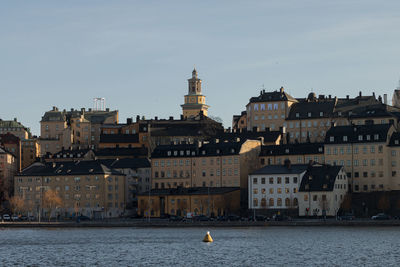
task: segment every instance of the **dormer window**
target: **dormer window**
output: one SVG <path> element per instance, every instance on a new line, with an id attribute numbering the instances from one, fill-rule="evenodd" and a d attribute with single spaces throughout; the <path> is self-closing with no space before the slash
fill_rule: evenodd
<path id="1" fill-rule="evenodd" d="M 327 184 L 323 184 L 323 189 L 327 189 Z"/>
<path id="2" fill-rule="evenodd" d="M 195 156 L 195 151 L 192 151 L 192 156 Z"/>
<path id="3" fill-rule="evenodd" d="M 186 153 L 186 155 L 190 155 L 190 150 L 187 150 Z"/>
<path id="4" fill-rule="evenodd" d="M 296 113 L 296 118 L 299 118 L 299 113 Z"/>
<path id="5" fill-rule="evenodd" d="M 367 141 L 371 140 L 371 136 L 369 135 L 368 135 L 366 136 L 366 140 L 369 140 Z"/>
<path id="6" fill-rule="evenodd" d="M 375 134 L 374 136 L 374 140 L 379 140 L 379 134 Z"/>
<path id="7" fill-rule="evenodd" d="M 285 149 L 285 153 L 288 154 L 289 153 L 289 149 Z"/>
<path id="8" fill-rule="evenodd" d="M 308 112 L 308 117 L 311 117 L 311 112 Z"/>
<path id="9" fill-rule="evenodd" d="M 363 140 L 363 136 L 361 135 L 359 135 L 358 138 L 359 141 L 362 141 Z"/>
<path id="10" fill-rule="evenodd" d="M 202 155 L 205 155 L 206 153 L 206 151 L 204 149 L 202 152 Z"/>
<path id="11" fill-rule="evenodd" d="M 180 151 L 180 155 L 183 156 L 184 156 L 184 151 L 182 151 L 184 150 Z"/>
<path id="12" fill-rule="evenodd" d="M 320 117 L 323 117 L 323 112 L 320 112 Z"/>
<path id="13" fill-rule="evenodd" d="M 322 146 L 321 148 L 320 146 L 318 149 L 319 152 L 322 152 L 323 150 Z"/>
<path id="14" fill-rule="evenodd" d="M 334 142 L 334 136 L 330 136 L 330 142 Z"/>
<path id="15" fill-rule="evenodd" d="M 396 140 L 394 141 L 397 146 L 399 144 L 399 140 Z"/>
<path id="16" fill-rule="evenodd" d="M 218 150 L 217 148 L 216 153 L 219 154 L 220 152 L 219 148 Z"/>
<path id="17" fill-rule="evenodd" d="M 343 136 L 343 141 L 346 142 L 348 141 L 348 137 L 347 136 Z"/>
<path id="18" fill-rule="evenodd" d="M 174 151 L 174 156 L 177 156 L 178 155 L 178 151 Z"/>
<path id="19" fill-rule="evenodd" d="M 171 156 L 171 151 L 168 151 L 167 154 L 169 156 Z"/>

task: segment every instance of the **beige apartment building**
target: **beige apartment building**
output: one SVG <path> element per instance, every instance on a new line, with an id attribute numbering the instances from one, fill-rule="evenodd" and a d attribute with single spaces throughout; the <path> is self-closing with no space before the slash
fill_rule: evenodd
<path id="1" fill-rule="evenodd" d="M 36 161 L 36 160 L 40 155 L 40 146 L 38 140 L 39 139 L 33 138 L 31 139 L 27 139 L 21 140 L 21 168 L 23 169 L 29 166 Z"/>
<path id="2" fill-rule="evenodd" d="M 327 132 L 324 151 L 325 161 L 328 164 L 343 166 L 349 180 L 350 187 L 353 192 L 361 192 L 382 191 L 399 190 L 400 186 L 396 185 L 393 182 L 398 174 L 392 167 L 391 161 L 392 157 L 391 150 L 396 151 L 396 147 L 392 149 L 388 146 L 391 136 L 395 130 L 393 125 L 389 124 L 376 124 L 374 125 L 364 125 L 342 126 L 333 127 Z M 394 167 L 398 168 L 396 163 Z M 397 152 L 392 152 L 396 155 Z"/>
<path id="3" fill-rule="evenodd" d="M 41 155 L 48 153 L 56 153 L 64 148 L 66 149 L 73 148 L 97 148 L 100 141 L 101 126 L 104 124 L 109 124 L 118 123 L 118 110 L 110 111 L 108 108 L 104 110 L 97 110 L 87 109 L 76 110 L 72 109 L 69 111 L 64 110 L 60 111 L 57 107 L 53 107 L 53 109 L 45 113 L 40 123 L 41 127 L 40 141 L 41 149 Z"/>
<path id="4" fill-rule="evenodd" d="M 123 214 L 126 206 L 125 199 L 125 175 L 107 167 L 99 162 L 100 161 L 77 161 L 45 163 L 35 163 L 25 169 L 19 174 L 15 176 L 14 193 L 24 199 L 24 213 L 40 217 L 59 216 L 68 217 L 77 214 L 88 216 L 92 218 L 108 218 L 117 217 Z M 54 190 L 61 199 L 62 205 L 49 209 L 44 196 L 48 190 Z"/>
<path id="5" fill-rule="evenodd" d="M 262 131 L 268 129 L 272 131 L 279 130 L 284 124 L 285 120 L 289 114 L 290 108 L 293 104 L 299 102 L 297 100 L 284 91 L 282 86 L 279 91 L 269 92 L 261 91 L 259 97 L 252 97 L 249 102 L 246 106 L 247 122 L 247 130 L 252 130 L 256 128 L 260 129 Z"/>
<path id="6" fill-rule="evenodd" d="M 248 173 L 256 169 L 258 162 L 258 156 L 262 142 L 258 140 L 226 141 L 213 140 L 215 141 L 208 143 L 168 145 L 159 146 L 152 152 L 152 189 L 158 189 L 184 187 L 184 188 L 201 187 L 237 187 L 241 189 L 241 206 L 247 207 L 247 177 Z"/>
<path id="7" fill-rule="evenodd" d="M 30 138 L 31 134 L 29 128 L 28 128 L 24 126 L 14 118 L 14 120 L 4 120 L 0 119 L 0 135 L 10 133 L 8 134 L 12 134 L 22 140 Z"/>

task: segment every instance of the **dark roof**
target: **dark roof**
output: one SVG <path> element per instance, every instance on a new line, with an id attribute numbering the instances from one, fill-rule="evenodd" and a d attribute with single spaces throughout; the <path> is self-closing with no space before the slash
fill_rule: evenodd
<path id="1" fill-rule="evenodd" d="M 97 160 L 90 161 L 72 161 L 49 163 L 35 163 L 23 170 L 18 176 L 36 176 L 34 175 L 43 176 L 49 176 L 72 175 L 82 175 L 103 174 L 124 175 L 124 174 L 109 168 Z"/>
<path id="2" fill-rule="evenodd" d="M 260 156 L 268 156 L 289 155 L 296 155 L 319 154 L 324 154 L 324 144 L 322 143 L 299 143 L 297 144 L 287 144 L 275 145 L 263 146 L 261 147 Z"/>
<path id="3" fill-rule="evenodd" d="M 344 113 L 354 109 L 354 108 L 363 106 L 367 106 L 381 103 L 378 101 L 374 95 L 371 96 L 358 96 L 354 98 L 339 98 L 335 107 L 335 112 L 340 112 Z"/>
<path id="4" fill-rule="evenodd" d="M 90 110 L 92 109 L 87 110 L 83 109 L 79 110 L 72 109 L 69 111 L 64 110 L 60 111 L 57 107 L 53 107 L 53 109 L 49 111 L 45 112 L 45 113 L 42 117 L 42 122 L 47 121 L 65 121 L 70 122 L 71 118 L 75 118 L 80 117 L 82 114 L 84 118 L 92 123 L 102 123 L 109 117 L 118 114 L 118 110 L 112 111 L 108 109 L 104 110 Z"/>
<path id="5" fill-rule="evenodd" d="M 224 129 L 221 123 L 215 122 L 214 120 L 207 118 L 208 119 L 196 120 L 152 120 L 150 126 L 151 136 L 214 136 L 218 134 L 223 133 Z"/>
<path id="6" fill-rule="evenodd" d="M 339 172 L 342 168 L 342 166 L 322 165 L 315 165 L 309 167 L 303 177 L 300 185 L 299 192 L 318 191 L 333 191 L 336 178 Z"/>
<path id="7" fill-rule="evenodd" d="M 355 143 L 378 142 L 386 142 L 388 133 L 392 125 L 390 124 L 376 124 L 372 125 L 362 125 L 340 126 L 332 127 L 327 131 L 325 140 L 325 144 L 346 143 Z M 347 137 L 347 141 L 345 141 L 345 137 Z"/>
<path id="8" fill-rule="evenodd" d="M 400 146 L 400 132 L 393 132 L 388 145 L 391 146 Z"/>
<path id="9" fill-rule="evenodd" d="M 65 113 L 64 115 L 61 111 L 55 110 L 51 110 L 51 111 L 44 112 L 46 113 L 42 116 L 42 122 L 49 121 L 65 121 Z"/>
<path id="10" fill-rule="evenodd" d="M 189 188 L 177 187 L 179 188 L 163 189 L 151 189 L 150 194 L 154 196 L 157 195 L 161 196 L 162 195 L 212 195 L 229 193 L 235 191 L 240 190 L 240 188 L 238 187 L 193 187 Z M 150 195 L 149 194 L 148 190 L 147 192 L 141 193 L 138 195 L 146 196 Z"/>
<path id="11" fill-rule="evenodd" d="M 376 104 L 370 105 L 357 107 L 353 109 L 349 112 L 347 114 L 348 117 L 353 118 L 366 118 L 393 117 L 397 117 L 397 115 L 400 111 L 398 108 L 383 104 L 379 103 L 380 104 Z"/>
<path id="12" fill-rule="evenodd" d="M 297 100 L 288 94 L 289 93 L 284 92 L 283 87 L 282 90 L 278 91 L 269 92 L 265 92 L 265 90 L 261 91 L 259 96 L 250 98 L 249 102 L 252 103 L 260 102 L 279 101 L 292 101 L 297 102 Z"/>
<path id="13" fill-rule="evenodd" d="M 0 119 L 0 127 L 11 128 L 22 128 L 26 130 L 28 129 L 20 123 L 22 122 L 18 122 L 15 118 L 15 120 L 4 120 Z"/>
<path id="14" fill-rule="evenodd" d="M 224 141 L 225 142 L 212 143 L 199 143 L 199 145 L 195 144 L 181 144 L 161 145 L 156 147 L 153 152 L 151 156 L 153 158 L 176 157 L 188 157 L 211 156 L 236 155 L 239 154 L 241 146 L 243 143 L 243 141 L 236 142 L 232 142 Z"/>
<path id="15" fill-rule="evenodd" d="M 312 118 L 323 118 L 332 117 L 335 104 L 335 100 L 323 100 L 316 102 L 303 102 L 295 103 L 291 105 L 289 114 L 287 118 L 289 120 L 309 119 Z"/>
<path id="16" fill-rule="evenodd" d="M 151 166 L 150 161 L 146 158 L 124 158 L 120 159 L 106 159 L 100 160 L 101 163 L 109 167 L 109 168 L 120 169 L 130 168 L 131 169 L 146 168 L 150 168 Z"/>
<path id="17" fill-rule="evenodd" d="M 99 149 L 95 151 L 94 152 L 96 156 L 143 156 L 147 156 L 148 152 L 147 148 L 143 147 L 139 147 L 137 148 L 105 148 Z"/>
<path id="18" fill-rule="evenodd" d="M 299 174 L 307 170 L 308 164 L 293 164 L 289 166 L 289 167 L 285 165 L 268 165 L 251 173 L 251 175 L 273 174 Z"/>
<path id="19" fill-rule="evenodd" d="M 139 135 L 137 134 L 101 134 L 100 137 L 100 143 L 138 143 L 139 141 Z"/>

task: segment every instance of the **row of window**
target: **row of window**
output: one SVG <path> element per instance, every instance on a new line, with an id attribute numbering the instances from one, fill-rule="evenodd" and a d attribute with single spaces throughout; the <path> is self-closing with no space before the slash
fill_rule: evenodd
<path id="1" fill-rule="evenodd" d="M 303 161 L 303 157 L 299 156 L 298 158 L 297 156 L 297 163 L 301 164 L 303 163 L 309 163 L 312 159 L 314 162 L 318 162 L 323 163 L 325 160 L 324 156 L 319 157 L 317 156 L 313 156 L 315 157 L 308 156 L 304 157 L 304 162 Z M 278 158 L 280 157 L 276 158 L 276 163 L 273 162 L 273 158 L 267 158 L 267 165 L 278 164 L 278 165 L 283 163 L 287 158 Z M 261 165 L 264 165 L 265 163 L 265 158 L 261 158 L 260 161 Z"/>
<path id="2" fill-rule="evenodd" d="M 154 162 L 154 166 L 157 167 L 160 165 L 161 167 L 174 165 L 173 166 L 183 166 L 185 162 L 185 166 L 190 166 L 190 160 L 188 159 L 185 160 L 181 159 L 179 160 L 164 160 L 160 160 L 160 162 L 156 160 Z M 231 164 L 238 164 L 239 162 L 239 158 L 237 157 L 233 157 L 235 158 L 228 157 L 230 158 L 223 158 L 222 161 L 222 165 Z M 215 162 L 216 166 L 220 164 L 220 158 L 216 158 L 215 161 L 214 160 L 214 158 L 210 158 L 208 161 L 209 165 L 214 165 L 214 162 Z M 207 164 L 207 159 L 202 159 L 201 162 L 202 166 Z M 192 161 L 193 166 L 197 165 L 196 164 L 196 160 L 194 158 Z"/>
<path id="3" fill-rule="evenodd" d="M 49 177 L 45 177 L 43 180 L 44 183 L 49 183 L 52 181 L 60 182 L 62 178 L 58 177 L 55 177 L 53 181 L 53 179 Z M 26 181 L 30 183 L 31 182 L 35 181 L 37 183 L 41 183 L 42 181 L 42 179 L 41 177 L 33 178 L 29 177 Z M 107 180 L 109 182 L 113 182 L 114 180 L 116 184 L 117 183 L 119 177 L 115 176 L 117 177 L 108 177 Z M 77 183 L 81 182 L 81 178 L 79 177 L 74 177 L 73 180 Z M 20 177 L 19 177 L 17 181 L 21 184 L 24 180 L 24 178 Z M 85 177 L 85 181 L 89 182 L 92 181 L 91 177 Z M 64 181 L 66 182 L 70 181 L 70 177 L 64 177 Z M 97 176 L 95 176 L 93 180 L 94 181 L 99 181 L 99 177 Z"/>
<path id="4" fill-rule="evenodd" d="M 290 190 L 291 192 L 290 188 L 276 188 L 276 193 L 278 194 L 282 194 L 282 192 L 286 193 L 287 194 L 291 193 Z M 253 190 L 253 194 L 258 194 L 260 192 L 262 194 L 266 194 L 267 190 L 266 188 L 262 188 L 259 190 L 258 188 L 254 188 Z M 269 194 L 274 194 L 274 188 L 269 188 L 268 190 Z M 293 193 L 297 193 L 298 192 L 297 188 L 293 188 L 292 191 Z"/>
<path id="5" fill-rule="evenodd" d="M 346 146 L 348 147 L 341 147 L 339 148 L 335 147 L 331 149 L 330 147 L 326 147 L 326 151 L 327 155 L 332 155 L 330 154 L 336 155 L 340 154 L 341 155 L 348 154 L 349 156 L 352 152 L 351 146 Z M 376 147 L 373 145 L 368 148 L 368 146 L 354 146 L 353 150 L 353 154 L 358 154 L 360 149 L 362 149 L 362 153 L 364 154 L 367 154 L 369 149 L 370 153 L 375 153 L 376 149 L 375 151 Z M 380 145 L 378 147 L 378 153 L 383 153 L 383 147 L 384 146 Z M 396 150 L 395 152 L 393 149 L 392 154 L 396 155 Z"/>
<path id="6" fill-rule="evenodd" d="M 375 184 L 371 184 L 369 188 L 368 185 L 363 185 L 362 187 L 363 191 L 368 191 L 370 187 L 370 190 L 374 190 L 378 188 L 380 189 L 378 190 L 382 190 L 384 189 L 384 185 L 383 184 L 379 184 L 377 187 Z M 358 185 L 354 185 L 354 191 L 360 191 L 360 186 Z"/>
<path id="7" fill-rule="evenodd" d="M 154 174 L 154 178 L 189 178 L 190 176 L 190 171 L 188 170 L 184 171 L 179 169 L 179 173 L 177 170 L 173 170 L 171 174 L 171 171 L 169 170 L 165 171 L 155 171 Z M 224 176 L 229 175 L 227 176 L 235 175 L 235 176 L 239 174 L 239 173 L 238 169 L 227 169 L 223 168 L 222 171 L 222 176 Z M 216 169 L 215 174 L 217 176 L 221 176 L 221 169 Z M 209 177 L 210 176 L 214 176 L 214 170 L 210 169 L 208 172 Z M 202 170 L 201 175 L 201 176 L 205 177 L 207 176 L 207 172 L 206 170 Z M 194 169 L 191 176 L 196 177 L 196 172 Z"/>
<path id="8" fill-rule="evenodd" d="M 269 198 L 267 204 L 267 200 L 266 198 L 262 198 L 260 202 L 260 204 L 258 198 L 253 198 L 253 207 L 259 207 L 259 204 L 261 208 L 266 208 L 275 206 L 275 199 L 273 198 Z M 285 206 L 288 207 L 292 207 L 294 208 L 298 206 L 298 199 L 296 198 L 295 197 L 292 201 L 290 198 L 286 198 L 285 201 Z M 282 205 L 282 198 L 277 198 L 276 201 L 276 206 L 281 207 Z"/>
<path id="9" fill-rule="evenodd" d="M 371 160 L 365 159 L 360 160 L 356 159 L 358 160 L 353 160 L 353 166 L 368 166 L 368 164 L 371 166 L 376 166 L 376 165 L 380 166 L 384 166 L 384 162 L 383 159 L 378 159 L 378 162 L 376 162 L 376 159 L 369 159 Z M 351 165 L 351 160 L 345 160 L 347 161 L 341 160 L 327 160 L 327 164 L 337 165 L 342 166 L 347 166 L 350 167 Z M 392 161 L 392 166 L 396 166 L 396 161 Z"/>
<path id="10" fill-rule="evenodd" d="M 267 110 L 278 110 L 279 106 L 278 103 L 270 103 L 266 105 L 267 104 L 262 103 L 260 104 L 256 103 L 254 104 L 253 105 L 253 110 L 255 111 L 262 110 L 266 110 L 266 106 L 267 108 Z M 283 101 L 281 104 L 281 109 L 284 110 L 285 110 L 285 104 Z M 249 105 L 249 111 L 251 110 Z"/>
<path id="11" fill-rule="evenodd" d="M 269 177 L 268 180 L 269 180 L 269 184 L 274 184 L 274 180 L 276 184 L 282 184 L 282 177 Z M 266 182 L 266 178 L 262 177 L 262 178 L 253 177 L 253 184 L 258 184 L 260 181 L 260 184 L 265 184 Z M 291 179 L 289 178 L 291 177 L 284 177 L 284 180 L 285 184 L 289 184 Z M 297 184 L 298 182 L 298 177 L 292 177 L 292 182 L 293 184 Z"/>

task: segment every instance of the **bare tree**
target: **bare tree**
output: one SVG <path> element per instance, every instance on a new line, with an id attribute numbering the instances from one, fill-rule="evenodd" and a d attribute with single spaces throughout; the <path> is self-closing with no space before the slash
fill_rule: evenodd
<path id="1" fill-rule="evenodd" d="M 11 197 L 9 201 L 10 203 L 11 209 L 13 213 L 18 214 L 23 211 L 25 204 L 24 206 L 24 201 L 20 196 L 14 195 L 16 196 Z"/>
<path id="2" fill-rule="evenodd" d="M 54 210 L 62 205 L 62 200 L 58 194 L 58 192 L 50 189 L 44 193 L 43 202 L 44 207 L 48 209 L 49 213 L 49 220 L 50 222 L 51 215 Z"/>

